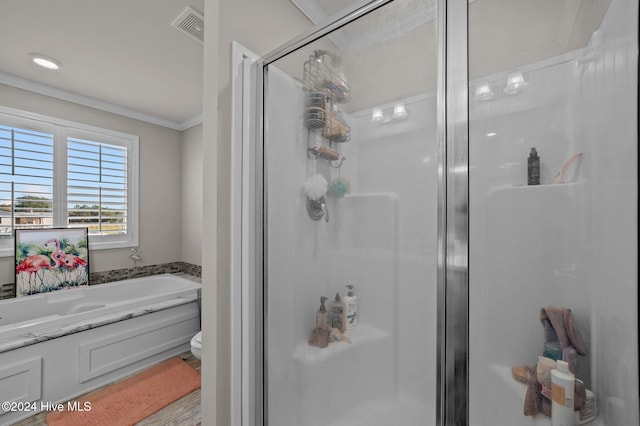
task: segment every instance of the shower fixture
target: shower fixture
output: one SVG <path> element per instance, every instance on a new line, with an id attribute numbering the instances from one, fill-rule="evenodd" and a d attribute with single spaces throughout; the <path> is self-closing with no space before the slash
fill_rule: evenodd
<path id="1" fill-rule="evenodd" d="M 310 218 L 315 221 L 320 221 L 324 216 L 325 222 L 329 222 L 329 216 L 325 197 L 322 197 L 316 200 L 307 197 L 306 208 Z"/>
<path id="2" fill-rule="evenodd" d="M 134 267 L 138 266 L 137 265 L 137 262 L 141 261 L 142 259 L 141 255 L 138 252 L 138 248 L 136 247 L 134 247 L 130 249 L 130 254 L 128 257 L 132 260 L 134 261 Z"/>

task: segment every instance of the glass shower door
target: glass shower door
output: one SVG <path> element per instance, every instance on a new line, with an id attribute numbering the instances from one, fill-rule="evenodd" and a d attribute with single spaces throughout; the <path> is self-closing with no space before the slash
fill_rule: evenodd
<path id="1" fill-rule="evenodd" d="M 435 0 L 396 0 L 376 9 L 310 43 L 268 62 L 264 69 L 264 159 L 265 227 L 264 244 L 265 424 L 281 426 L 378 425 L 410 426 L 435 423 L 436 340 L 437 122 L 436 112 L 437 48 Z"/>
<path id="2" fill-rule="evenodd" d="M 638 2 L 621 0 L 566 1 L 469 2 L 469 188 L 470 236 L 469 271 L 470 311 L 469 376 L 470 425 L 548 425 L 553 404 L 559 414 L 564 403 L 573 413 L 575 424 L 614 425 L 638 425 L 638 406 L 637 147 L 637 68 Z M 565 362 L 575 379 L 562 396 L 559 385 L 552 384 L 550 371 Z"/>

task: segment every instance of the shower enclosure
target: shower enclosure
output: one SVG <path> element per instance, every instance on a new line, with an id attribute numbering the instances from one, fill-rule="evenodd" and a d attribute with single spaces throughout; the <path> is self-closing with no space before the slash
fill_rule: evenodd
<path id="1" fill-rule="evenodd" d="M 243 391 L 237 406 L 244 423 L 286 426 L 345 425 L 550 425 L 551 401 L 560 401 L 542 371 L 547 362 L 568 361 L 575 378 L 576 424 L 638 425 L 637 134 L 638 3 L 630 0 L 500 1 L 376 0 L 351 9 L 256 61 L 258 117 L 255 150 L 246 152 L 256 179 L 246 184 L 245 221 L 250 234 L 248 295 L 244 300 L 244 330 L 250 337 L 243 353 Z"/>

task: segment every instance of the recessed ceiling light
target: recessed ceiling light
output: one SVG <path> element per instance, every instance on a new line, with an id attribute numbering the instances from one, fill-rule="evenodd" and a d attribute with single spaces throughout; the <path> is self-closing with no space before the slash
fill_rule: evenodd
<path id="1" fill-rule="evenodd" d="M 36 53 L 31 53 L 28 55 L 32 58 L 33 62 L 42 67 L 49 69 L 56 70 L 61 67 L 61 63 L 58 61 L 48 56 Z"/>

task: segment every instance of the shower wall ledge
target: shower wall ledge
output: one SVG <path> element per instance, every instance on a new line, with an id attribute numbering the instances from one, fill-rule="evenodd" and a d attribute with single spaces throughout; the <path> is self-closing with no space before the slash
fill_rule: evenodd
<path id="1" fill-rule="evenodd" d="M 332 358 L 340 355 L 356 347 L 375 342 L 382 341 L 389 338 L 390 334 L 382 330 L 361 324 L 359 324 L 357 329 L 348 331 L 344 335 L 350 339 L 351 343 L 339 342 L 332 342 L 325 348 L 314 347 L 307 344 L 307 342 L 302 343 L 296 347 L 293 357 L 298 362 L 305 365 L 312 365 L 324 362 Z"/>
<path id="2" fill-rule="evenodd" d="M 517 406 L 519 410 L 523 410 L 527 385 L 516 381 L 512 376 L 511 367 L 501 365 L 493 364 L 489 366 L 493 373 L 499 377 L 504 386 L 501 386 L 501 390 L 493 393 L 494 400 L 500 400 L 512 407 Z M 542 414 L 537 414 L 535 417 L 525 416 L 521 413 L 510 420 L 509 424 L 525 425 L 529 426 L 551 426 L 551 419 Z M 607 426 L 607 424 L 601 416 L 597 416 L 594 420 L 586 424 L 593 426 Z M 488 423 L 480 423 L 474 422 L 471 418 L 470 423 L 471 426 L 481 426 Z M 599 403 L 596 395 L 596 405 Z M 500 419 L 504 422 L 504 416 Z M 503 410 L 503 414 L 508 410 Z M 511 397 L 506 396 L 511 394 Z"/>

